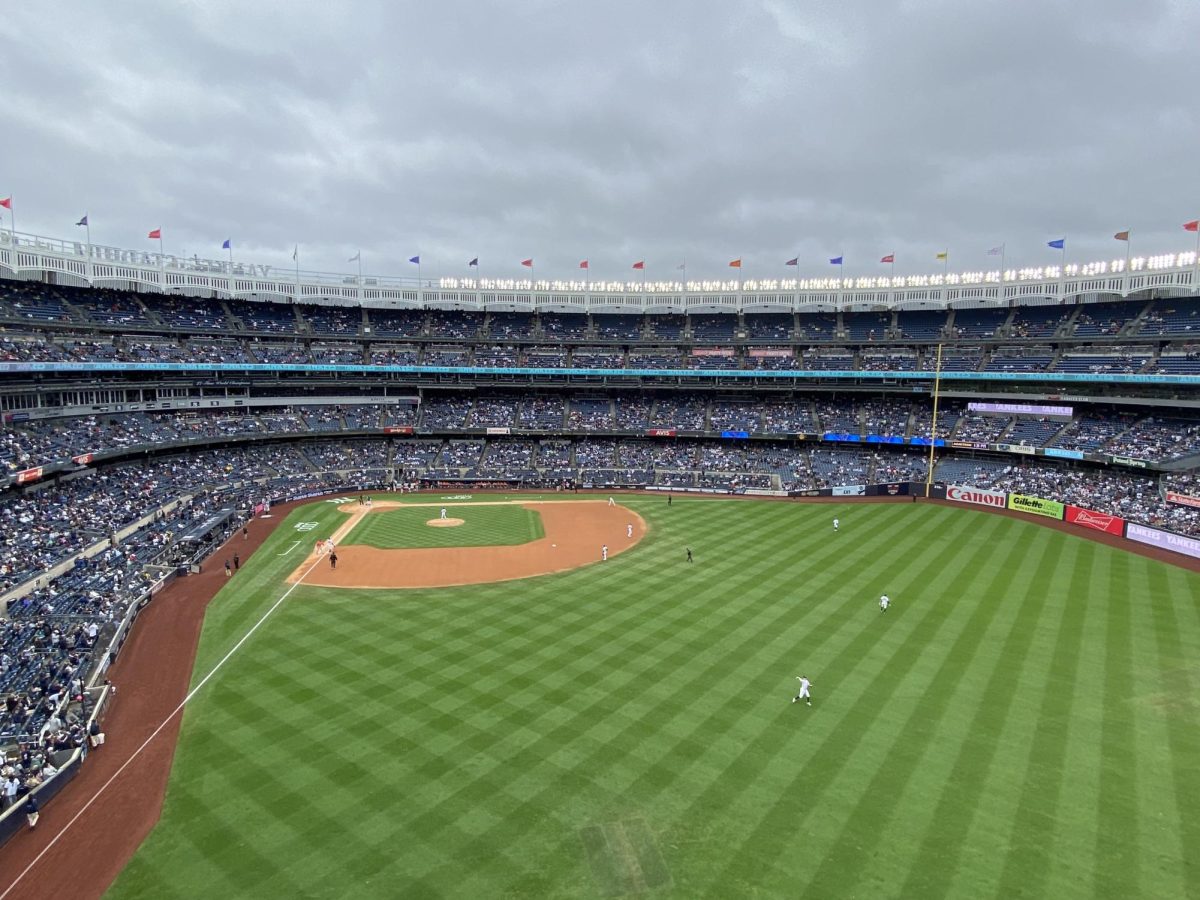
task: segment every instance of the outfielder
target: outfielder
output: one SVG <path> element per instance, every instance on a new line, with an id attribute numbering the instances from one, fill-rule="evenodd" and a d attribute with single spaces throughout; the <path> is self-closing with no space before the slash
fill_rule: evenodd
<path id="1" fill-rule="evenodd" d="M 880 597 L 879 604 L 881 612 L 886 612 L 890 604 L 890 598 L 885 594 Z"/>
<path id="2" fill-rule="evenodd" d="M 812 706 L 810 692 L 811 683 L 807 677 L 801 676 L 796 676 L 800 682 L 800 686 L 798 694 L 792 698 L 792 702 L 795 703 L 803 699 L 807 705 Z"/>

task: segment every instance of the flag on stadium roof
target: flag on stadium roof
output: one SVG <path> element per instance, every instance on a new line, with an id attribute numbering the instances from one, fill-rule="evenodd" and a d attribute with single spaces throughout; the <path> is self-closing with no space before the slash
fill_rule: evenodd
<path id="1" fill-rule="evenodd" d="M 478 256 L 468 262 L 468 267 L 478 267 L 479 263 Z"/>
<path id="2" fill-rule="evenodd" d="M 85 214 L 76 224 L 78 226 L 84 226 L 84 227 L 88 226 L 88 215 Z"/>
<path id="3" fill-rule="evenodd" d="M 999 245 L 988 250 L 986 255 L 993 256 L 997 256 L 1002 255 L 1004 251 L 1004 245 Z"/>
<path id="4" fill-rule="evenodd" d="M 888 254 L 881 258 L 880 262 L 883 263 L 894 264 L 895 260 L 895 254 Z"/>
<path id="5" fill-rule="evenodd" d="M 742 261 L 739 257 L 739 259 L 735 259 L 729 262 L 729 267 L 738 268 L 742 268 Z"/>
<path id="6" fill-rule="evenodd" d="M 12 208 L 12 200 L 11 196 L 7 198 L 0 199 L 0 207 L 2 207 L 11 210 Z"/>
<path id="7" fill-rule="evenodd" d="M 354 256 L 348 259 L 348 262 L 354 262 L 361 261 L 361 251 L 358 251 Z"/>
<path id="8" fill-rule="evenodd" d="M 420 265 L 420 259 L 419 255 L 412 257 L 407 261 L 414 264 Z"/>
<path id="9" fill-rule="evenodd" d="M 585 259 L 580 262 L 578 267 L 585 270 L 589 269 L 589 260 Z"/>
<path id="10" fill-rule="evenodd" d="M 222 249 L 231 249 L 231 239 L 226 239 L 222 245 Z"/>
<path id="11" fill-rule="evenodd" d="M 161 239 L 161 228 L 156 228 L 148 233 L 148 239 Z"/>
<path id="12" fill-rule="evenodd" d="M 843 256 L 837 256 L 839 257 L 830 258 L 829 263 L 835 265 L 839 265 L 839 266 L 843 264 Z"/>
<path id="13" fill-rule="evenodd" d="M 631 266 L 635 270 L 644 270 L 645 266 L 644 261 L 637 261 Z"/>
<path id="14" fill-rule="evenodd" d="M 935 258 L 940 261 L 946 261 L 948 258 L 948 251 L 943 251 L 936 254 Z"/>
<path id="15" fill-rule="evenodd" d="M 793 258 L 785 262 L 785 266 L 798 266 L 798 256 L 797 258 Z"/>
<path id="16" fill-rule="evenodd" d="M 292 257 L 294 261 L 298 261 L 298 245 L 295 245 L 294 248 L 293 256 Z"/>
<path id="17" fill-rule="evenodd" d="M 1200 231 L 1200 220 L 1194 220 L 1183 224 L 1183 228 L 1187 231 L 1196 232 Z"/>
<path id="18" fill-rule="evenodd" d="M 1113 237 L 1119 241 L 1130 241 L 1130 230 L 1126 230 L 1115 233 Z"/>
<path id="19" fill-rule="evenodd" d="M 532 258 L 521 261 L 521 265 L 527 267 L 532 268 L 534 262 Z"/>
<path id="20" fill-rule="evenodd" d="M 1047 242 L 1047 246 L 1054 249 L 1065 249 L 1065 238 L 1061 238 L 1063 239 L 1058 239 Z"/>

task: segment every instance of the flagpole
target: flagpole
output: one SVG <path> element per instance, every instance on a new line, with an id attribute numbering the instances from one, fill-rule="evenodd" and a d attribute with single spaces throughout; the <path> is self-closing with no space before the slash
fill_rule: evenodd
<path id="1" fill-rule="evenodd" d="M 925 498 L 929 499 L 934 467 L 934 454 L 936 443 L 936 430 L 940 392 L 940 384 L 943 344 L 939 342 L 937 346 L 937 354 L 936 358 L 930 438 L 930 447 L 925 492 Z"/>
<path id="2" fill-rule="evenodd" d="M 87 258 L 86 269 L 89 286 L 93 281 L 92 244 L 90 234 L 90 221 L 85 213 L 85 227 L 87 246 Z"/>
<path id="3" fill-rule="evenodd" d="M 233 267 L 232 244 L 231 239 L 227 248 L 228 252 L 229 271 L 228 284 L 229 297 L 232 299 L 234 295 L 234 274 Z"/>
<path id="4" fill-rule="evenodd" d="M 293 303 L 298 303 L 300 295 L 300 280 L 298 254 L 298 244 L 294 247 L 295 281 L 295 286 Z"/>
<path id="5" fill-rule="evenodd" d="M 1126 229 L 1126 250 L 1125 269 L 1128 273 L 1131 251 L 1131 241 L 1132 229 Z"/>

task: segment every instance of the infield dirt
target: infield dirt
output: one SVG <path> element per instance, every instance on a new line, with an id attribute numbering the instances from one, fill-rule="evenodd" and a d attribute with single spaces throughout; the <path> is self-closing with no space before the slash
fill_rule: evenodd
<path id="1" fill-rule="evenodd" d="M 591 563 L 602 563 L 602 547 L 607 546 L 609 559 L 632 548 L 646 535 L 646 524 L 640 516 L 624 506 L 610 506 L 599 500 L 579 501 L 503 501 L 536 511 L 542 520 L 544 537 L 521 545 L 391 549 L 340 543 L 364 517 L 389 510 L 424 505 L 376 502 L 370 510 L 350 504 L 340 508 L 349 518 L 332 536 L 338 552 L 338 567 L 312 569 L 313 553 L 287 578 L 290 584 L 302 579 L 307 586 L 374 589 L 427 588 L 489 583 L 573 570 Z M 436 504 L 430 506 L 453 508 L 459 517 L 469 515 L 469 509 L 492 504 Z M 627 535 L 629 525 L 633 526 L 632 536 Z"/>

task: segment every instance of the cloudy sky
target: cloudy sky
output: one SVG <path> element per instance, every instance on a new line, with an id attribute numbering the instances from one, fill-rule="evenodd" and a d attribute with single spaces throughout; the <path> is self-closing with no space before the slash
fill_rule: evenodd
<path id="1" fill-rule="evenodd" d="M 0 197 L 13 195 L 18 230 L 73 239 L 85 211 L 96 243 L 152 248 L 145 233 L 161 225 L 168 252 L 222 257 L 221 241 L 232 237 L 237 259 L 290 266 L 295 243 L 305 269 L 351 271 L 347 259 L 361 249 L 367 272 L 413 275 L 407 257 L 421 255 L 424 275 L 464 275 L 473 256 L 488 277 L 521 276 L 520 259 L 533 256 L 539 277 L 574 277 L 586 257 L 594 277 L 629 279 L 631 262 L 645 259 L 648 277 L 672 277 L 683 260 L 689 277 L 725 277 L 729 260 L 741 257 L 743 277 L 831 274 L 828 257 L 844 253 L 847 274 L 886 274 L 879 257 L 896 252 L 896 274 L 938 271 L 935 254 L 948 247 L 954 271 L 995 266 L 986 249 L 1005 242 L 1010 265 L 1057 262 L 1046 241 L 1066 235 L 1070 261 L 1123 257 L 1111 233 L 1132 227 L 1134 254 L 1192 250 L 1195 240 L 1180 225 L 1200 215 L 1200 8 L 1196 0 L 859 0 L 665 0 L 587 4 L 558 0 L 417 3 L 404 0 L 106 1 L 57 0 L 52 4 L 8 4 L 0 21 Z"/>

